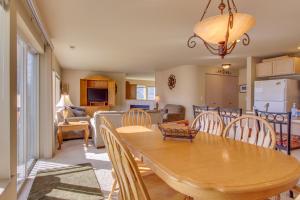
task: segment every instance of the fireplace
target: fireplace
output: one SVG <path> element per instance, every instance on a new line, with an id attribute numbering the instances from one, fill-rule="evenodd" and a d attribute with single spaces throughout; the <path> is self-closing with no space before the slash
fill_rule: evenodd
<path id="1" fill-rule="evenodd" d="M 145 110 L 150 110 L 150 106 L 148 105 L 130 105 L 130 109 L 135 108 L 137 108 Z"/>
<path id="2" fill-rule="evenodd" d="M 89 88 L 88 87 L 87 92 L 88 104 L 91 105 L 97 105 L 99 104 L 106 105 L 108 101 L 108 89 Z"/>

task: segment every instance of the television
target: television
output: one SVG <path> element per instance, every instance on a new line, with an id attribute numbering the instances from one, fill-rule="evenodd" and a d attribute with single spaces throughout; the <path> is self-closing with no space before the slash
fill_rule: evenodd
<path id="1" fill-rule="evenodd" d="M 92 88 L 88 88 L 87 93 L 88 98 L 88 102 L 107 102 L 108 100 L 108 89 L 102 89 Z"/>

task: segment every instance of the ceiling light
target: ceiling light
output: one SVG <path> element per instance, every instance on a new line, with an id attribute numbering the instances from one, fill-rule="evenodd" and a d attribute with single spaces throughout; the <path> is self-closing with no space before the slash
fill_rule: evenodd
<path id="1" fill-rule="evenodd" d="M 231 65 L 232 64 L 222 64 L 222 68 L 225 69 L 229 69 Z"/>
<path id="2" fill-rule="evenodd" d="M 255 18 L 249 14 L 243 13 L 238 12 L 235 4 L 234 0 L 227 0 L 224 4 L 224 0 L 219 0 L 221 1 L 218 7 L 220 11 L 220 15 L 205 18 L 206 13 L 210 5 L 212 0 L 209 1 L 204 11 L 200 21 L 195 25 L 194 30 L 194 35 L 189 38 L 187 43 L 189 48 L 194 48 L 196 45 L 196 39 L 198 38 L 202 40 L 205 46 L 212 54 L 221 56 L 223 58 L 228 54 L 232 52 L 240 38 L 244 37 L 242 41 L 245 46 L 250 43 L 250 39 L 247 33 L 255 24 Z M 227 13 L 224 13 L 225 8 L 227 8 Z"/>
<path id="3" fill-rule="evenodd" d="M 238 43 L 242 40 L 239 39 L 235 41 L 237 42 Z"/>
<path id="4" fill-rule="evenodd" d="M 298 49 L 299 50 L 300 50 L 300 46 L 296 48 Z"/>

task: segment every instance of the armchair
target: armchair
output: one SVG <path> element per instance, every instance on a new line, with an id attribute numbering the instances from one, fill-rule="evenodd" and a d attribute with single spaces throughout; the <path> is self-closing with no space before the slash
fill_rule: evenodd
<path id="1" fill-rule="evenodd" d="M 163 118 L 163 122 L 168 122 L 184 120 L 185 118 L 185 107 L 181 105 L 169 104 L 167 104 L 162 110 Z"/>

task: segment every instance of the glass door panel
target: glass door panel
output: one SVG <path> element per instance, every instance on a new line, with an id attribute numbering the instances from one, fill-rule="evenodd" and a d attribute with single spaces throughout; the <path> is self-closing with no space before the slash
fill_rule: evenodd
<path id="1" fill-rule="evenodd" d="M 26 169 L 26 173 L 30 173 L 29 172 L 34 161 L 37 157 L 37 152 L 38 152 L 37 148 L 38 138 L 37 131 L 38 133 L 38 117 L 37 119 L 38 111 L 38 107 L 37 109 L 38 101 L 37 89 L 38 87 L 38 68 L 36 54 L 33 53 L 29 51 L 27 51 L 27 74 L 26 72 L 27 85 L 26 92 L 27 110 L 26 116 L 27 120 L 27 131 L 26 135 L 27 137 L 27 141 L 26 145 L 27 147 L 26 156 L 27 160 Z"/>
<path id="2" fill-rule="evenodd" d="M 38 74 L 39 74 L 38 67 L 38 55 L 33 52 L 30 48 L 22 39 L 18 38 L 18 45 L 17 76 L 17 99 L 18 117 L 17 140 L 17 154 L 18 162 L 17 171 L 18 177 L 17 175 L 18 188 L 20 187 L 25 179 L 29 174 L 32 167 L 38 157 L 38 109 L 39 105 L 38 96 L 38 87 L 39 83 Z"/>
<path id="3" fill-rule="evenodd" d="M 25 159 L 26 161 L 25 154 L 25 128 L 26 130 L 25 123 L 25 105 L 24 107 L 25 101 L 24 96 L 25 92 L 24 83 L 24 73 L 25 75 L 24 63 L 26 62 L 24 56 L 24 48 L 23 44 L 24 43 L 19 40 L 18 39 L 17 48 L 17 165 L 17 179 L 18 185 L 24 181 L 25 177 Z"/>

